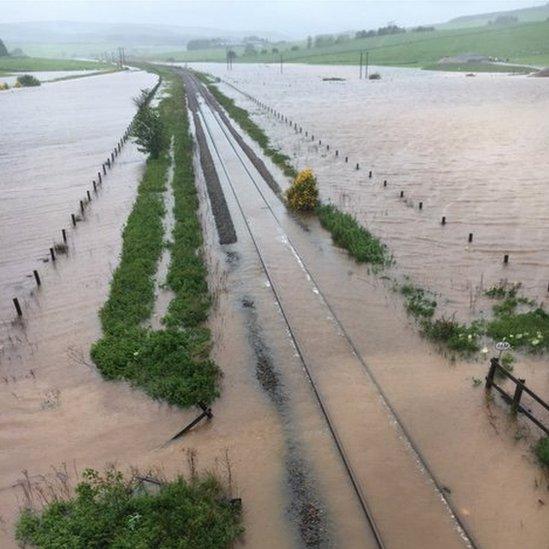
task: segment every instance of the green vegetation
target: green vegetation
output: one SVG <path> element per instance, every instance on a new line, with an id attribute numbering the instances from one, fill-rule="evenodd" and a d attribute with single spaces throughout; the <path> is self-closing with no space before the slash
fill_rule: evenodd
<path id="1" fill-rule="evenodd" d="M 535 447 L 535 452 L 538 459 L 540 463 L 546 467 L 549 467 L 549 437 L 545 436 L 545 437 L 540 438 L 538 442 Z"/>
<path id="2" fill-rule="evenodd" d="M 424 289 L 413 285 L 409 283 L 407 283 L 400 287 L 400 292 L 405 298 L 407 312 L 416 318 L 420 318 L 429 319 L 434 315 L 437 304 L 436 300 Z"/>
<path id="3" fill-rule="evenodd" d="M 361 263 L 370 263 L 374 265 L 387 265 L 390 261 L 390 257 L 384 244 L 358 223 L 354 217 L 346 213 L 341 212 L 334 205 L 325 205 L 321 204 L 316 209 L 321 225 L 331 233 L 333 241 L 339 246 L 347 250 L 351 256 Z"/>
<path id="4" fill-rule="evenodd" d="M 210 305 L 210 298 L 206 281 L 206 268 L 199 250 L 202 245 L 202 233 L 197 213 L 199 205 L 195 183 L 195 176 L 193 168 L 193 141 L 188 129 L 187 112 L 185 107 L 184 94 L 182 84 L 172 88 L 167 117 L 172 123 L 172 130 L 174 137 L 174 148 L 175 164 L 173 186 L 175 204 L 174 211 L 175 224 L 172 235 L 171 259 L 167 279 L 168 284 L 175 295 L 169 306 L 167 315 L 163 320 L 165 325 L 173 327 L 179 326 L 196 327 L 206 319 Z"/>
<path id="5" fill-rule="evenodd" d="M 2 40 L 0 38 L 0 57 L 4 57 L 8 56 L 8 52 Z"/>
<path id="6" fill-rule="evenodd" d="M 544 5 L 505 11 L 488 13 L 457 17 L 444 24 L 437 25 L 437 28 L 462 28 L 479 27 L 488 25 L 504 18 L 525 22 L 546 21 L 549 17 L 549 2 Z"/>
<path id="7" fill-rule="evenodd" d="M 41 71 L 39 72 L 54 71 L 87 70 L 112 69 L 112 65 L 98 62 L 68 59 L 52 59 L 25 57 L 0 57 L 0 71 L 9 72 L 30 72 Z"/>
<path id="8" fill-rule="evenodd" d="M 243 532 L 241 509 L 230 500 L 228 490 L 212 475 L 193 475 L 188 481 L 181 476 L 170 482 L 161 483 L 158 489 L 147 490 L 141 480 L 135 476 L 126 479 L 120 472 L 112 470 L 102 475 L 89 469 L 84 472 L 82 481 L 78 484 L 75 495 L 69 499 L 56 498 L 39 512 L 30 509 L 24 510 L 17 524 L 16 537 L 19 542 L 42 548 L 58 548 L 85 549 L 93 547 L 142 548 L 170 547 L 216 549 L 230 547 Z"/>
<path id="9" fill-rule="evenodd" d="M 28 74 L 26 74 L 17 77 L 15 86 L 18 87 L 36 87 L 41 85 L 41 84 L 40 80 L 39 80 L 33 76 Z"/>
<path id="10" fill-rule="evenodd" d="M 408 280 L 401 286 L 396 286 L 404 297 L 407 311 L 419 324 L 422 335 L 431 341 L 457 353 L 465 355 L 473 353 L 479 350 L 479 339 L 484 333 L 483 322 L 475 322 L 470 325 L 462 324 L 453 319 L 443 317 L 433 320 L 437 305 L 435 298 L 429 291 L 414 285 Z"/>
<path id="11" fill-rule="evenodd" d="M 420 322 L 422 333 L 426 338 L 433 342 L 442 344 L 448 349 L 465 355 L 474 353 L 479 350 L 479 339 L 483 332 L 483 326 L 481 322 L 474 322 L 469 325 L 462 324 L 453 319 L 449 319 L 442 317 L 435 320 L 425 319 Z"/>
<path id="12" fill-rule="evenodd" d="M 360 51 L 369 51 L 369 65 L 381 65 L 432 68 L 441 58 L 472 52 L 494 58 L 507 60 L 516 65 L 523 64 L 539 66 L 549 65 L 549 21 L 526 23 L 507 26 L 485 26 L 469 29 L 439 29 L 429 32 L 411 32 L 391 34 L 334 42 L 324 46 L 307 48 L 304 42 L 292 43 L 277 46 L 275 54 L 271 51 L 250 56 L 243 56 L 243 50 L 236 49 L 237 55 L 236 62 L 278 63 L 282 54 L 284 62 L 316 63 L 321 64 L 358 64 Z M 225 52 L 221 50 L 200 50 L 189 52 L 170 52 L 158 57 L 164 60 L 168 57 L 181 61 L 225 61 Z M 500 66 L 493 66 L 493 70 L 500 70 Z M 463 67 L 467 72 L 471 72 L 470 67 Z M 291 49 L 298 44 L 299 50 Z"/>
<path id="13" fill-rule="evenodd" d="M 198 251 L 201 241 L 200 227 L 196 219 L 196 196 L 188 189 L 191 179 L 184 180 L 181 174 L 192 173 L 192 164 L 189 152 L 191 146 L 186 112 L 182 107 L 182 82 L 168 71 L 163 74 L 171 79 L 169 96 L 160 102 L 159 111 L 165 133 L 164 148 L 157 158 L 149 157 L 137 198 L 123 233 L 122 253 L 120 263 L 113 276 L 109 298 L 100 313 L 104 336 L 92 346 L 91 355 L 102 374 L 109 379 L 124 379 L 143 389 L 151 396 L 185 408 L 200 402 L 209 403 L 220 394 L 217 384 L 220 373 L 216 365 L 209 359 L 210 332 L 198 324 L 205 319 L 209 303 L 205 269 Z M 168 327 L 164 330 L 154 331 L 144 327 L 143 323 L 150 318 L 154 303 L 154 278 L 164 239 L 162 220 L 164 213 L 163 195 L 169 162 L 167 146 L 175 132 L 174 158 L 176 166 L 174 182 L 176 227 L 168 282 L 176 294 L 165 320 Z M 200 294 L 193 294 L 198 287 Z M 185 134 L 187 141 L 181 140 Z"/>
<path id="14" fill-rule="evenodd" d="M 249 114 L 246 110 L 236 106 L 234 100 L 221 93 L 217 87 L 208 76 L 202 73 L 196 73 L 197 77 L 205 84 L 217 100 L 225 109 L 229 114 L 252 139 L 256 141 L 266 155 L 270 157 L 275 164 L 289 177 L 294 177 L 298 174 L 295 169 L 289 162 L 289 157 L 283 154 L 277 149 L 273 148 L 270 144 L 269 138 L 261 128 L 251 120 Z"/>
<path id="15" fill-rule="evenodd" d="M 549 315 L 541 308 L 536 306 L 535 302 L 517 294 L 521 287 L 520 283 L 510 284 L 505 281 L 501 282 L 484 293 L 489 297 L 498 301 L 493 306 L 494 318 L 486 325 L 486 334 L 496 341 L 507 341 L 515 348 L 522 348 L 531 352 L 541 352 L 549 347 Z"/>
<path id="16" fill-rule="evenodd" d="M 311 169 L 306 169 L 299 172 L 299 173 L 286 192 L 286 199 L 289 207 L 294 210 L 299 211 L 312 211 L 318 206 L 318 191 L 316 179 Z"/>
<path id="17" fill-rule="evenodd" d="M 166 149 L 166 142 L 167 138 L 159 112 L 145 104 L 139 108 L 134 120 L 132 131 L 132 135 L 135 139 L 139 151 L 149 154 L 151 159 L 157 159 L 160 155 L 162 151 Z"/>

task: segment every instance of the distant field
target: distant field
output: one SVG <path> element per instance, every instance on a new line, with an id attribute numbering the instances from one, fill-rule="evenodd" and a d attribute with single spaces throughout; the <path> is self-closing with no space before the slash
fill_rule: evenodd
<path id="1" fill-rule="evenodd" d="M 437 25 L 437 28 L 465 28 L 478 27 L 486 25 L 491 21 L 493 21 L 498 17 L 516 17 L 520 23 L 531 22 L 537 22 L 546 21 L 549 17 L 549 2 L 545 5 L 513 10 L 475 15 L 458 17 L 444 24 Z"/>
<path id="2" fill-rule="evenodd" d="M 476 53 L 508 60 L 516 65 L 522 63 L 543 66 L 549 63 L 549 22 L 545 21 L 538 23 L 527 23 L 506 27 L 482 27 L 471 29 L 438 30 L 430 32 L 397 34 L 350 41 L 328 47 L 306 49 L 302 43 L 287 44 L 287 49 L 281 52 L 285 62 L 297 62 L 323 64 L 358 64 L 361 50 L 369 52 L 369 64 L 376 65 L 409 66 L 414 67 L 431 67 L 442 57 L 468 53 Z M 186 52 L 169 52 L 155 57 L 164 61 L 170 58 L 180 62 L 189 61 L 215 61 L 224 62 L 226 53 L 223 49 Z M 280 55 L 270 53 L 243 57 L 241 51 L 236 50 L 239 57 L 235 62 L 278 62 Z M 290 50 L 291 45 L 298 45 L 299 49 L 295 52 Z"/>
<path id="3" fill-rule="evenodd" d="M 0 57 L 0 71 L 5 73 L 14 72 L 54 71 L 85 70 L 89 69 L 96 70 L 112 68 L 112 65 L 89 61 L 62 59 L 57 59 L 35 58 L 30 57 L 26 58 L 4 57 Z"/>

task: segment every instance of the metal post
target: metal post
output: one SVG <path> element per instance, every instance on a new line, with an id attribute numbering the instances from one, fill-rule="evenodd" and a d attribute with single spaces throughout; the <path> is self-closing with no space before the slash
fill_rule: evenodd
<path id="1" fill-rule="evenodd" d="M 365 79 L 368 79 L 368 75 L 369 59 L 369 53 L 370 52 L 366 51 L 366 55 L 365 72 Z"/>
<path id="2" fill-rule="evenodd" d="M 359 69 L 359 79 L 362 79 L 362 75 L 363 57 L 363 53 L 361 50 L 360 54 Z"/>
<path id="3" fill-rule="evenodd" d="M 41 284 L 41 280 L 39 274 L 37 270 L 33 270 L 33 274 L 37 284 L 39 287 Z"/>

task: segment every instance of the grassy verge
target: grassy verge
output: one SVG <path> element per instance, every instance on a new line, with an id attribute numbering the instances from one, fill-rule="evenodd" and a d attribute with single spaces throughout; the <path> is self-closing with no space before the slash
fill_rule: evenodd
<path id="1" fill-rule="evenodd" d="M 145 328 L 143 324 L 151 315 L 154 303 L 154 279 L 164 240 L 162 219 L 165 214 L 162 194 L 165 189 L 167 172 L 169 164 L 168 151 L 164 151 L 158 159 L 149 159 L 142 181 L 139 186 L 137 198 L 124 230 L 121 260 L 113 276 L 109 297 L 100 313 L 104 336 L 92 346 L 91 355 L 102 374 L 108 379 L 124 379 L 141 388 L 151 396 L 184 408 L 201 402 L 209 403 L 219 395 L 218 385 L 219 369 L 209 358 L 210 333 L 199 324 L 205 320 L 209 304 L 205 270 L 198 249 L 201 243 L 200 227 L 196 219 L 196 198 L 190 189 L 191 175 L 184 179 L 182 173 L 192 174 L 191 158 L 186 149 L 190 144 L 181 141 L 189 133 L 185 111 L 177 104 L 182 102 L 182 83 L 168 71 L 163 74 L 171 79 L 169 95 L 158 105 L 170 143 L 172 135 L 176 134 L 175 160 L 177 177 L 174 181 L 176 229 L 168 282 L 177 295 L 170 305 L 166 319 L 167 329 L 155 331 Z"/>
<path id="2" fill-rule="evenodd" d="M 40 511 L 28 509 L 23 512 L 17 524 L 16 538 L 22 544 L 45 548 L 64 547 L 78 548 L 101 547 L 196 547 L 211 549 L 230 547 L 243 531 L 240 506 L 233 504 L 229 497 L 229 492 L 216 477 L 209 475 L 194 475 L 188 480 L 181 476 L 170 482 L 163 482 L 158 489 L 147 490 L 137 476 L 126 478 L 119 472 L 112 470 L 102 475 L 93 470 L 86 470 L 74 496 L 67 498 L 55 498 Z"/>
<path id="3" fill-rule="evenodd" d="M 263 151 L 284 173 L 287 177 L 295 177 L 297 173 L 296 169 L 291 165 L 289 157 L 271 146 L 269 139 L 264 131 L 254 122 L 251 119 L 248 112 L 244 109 L 236 106 L 234 100 L 223 94 L 207 75 L 200 73 L 195 73 L 205 84 L 217 100 L 229 114 L 252 139 L 260 146 Z"/>
<path id="4" fill-rule="evenodd" d="M 89 70 L 112 69 L 114 65 L 99 62 L 69 59 L 53 59 L 26 57 L 0 57 L 0 71 L 9 72 L 61 71 L 80 70 Z"/>
<path id="5" fill-rule="evenodd" d="M 173 185 L 175 206 L 174 211 L 175 224 L 172 236 L 171 259 L 167 280 L 168 284 L 175 294 L 175 298 L 171 301 L 164 322 L 166 326 L 177 327 L 196 327 L 207 318 L 210 301 L 206 279 L 206 269 L 201 255 L 199 251 L 202 244 L 202 235 L 199 221 L 197 216 L 198 202 L 193 165 L 193 143 L 191 138 L 185 105 L 183 87 L 179 85 L 173 87 L 172 95 L 168 101 L 167 115 L 172 122 L 172 129 L 174 137 L 174 149 L 175 163 Z"/>
<path id="6" fill-rule="evenodd" d="M 334 205 L 321 205 L 316 207 L 316 212 L 322 226 L 329 231 L 335 244 L 347 250 L 352 257 L 357 261 L 361 263 L 369 263 L 373 265 L 386 265 L 391 261 L 386 246 L 377 238 L 358 223 L 354 217 L 346 213 L 341 212 Z"/>
<path id="7" fill-rule="evenodd" d="M 110 74 L 117 72 L 120 72 L 125 69 L 112 68 L 107 70 L 95 71 L 84 74 L 74 75 L 75 76 L 70 75 L 58 78 L 50 79 L 45 82 L 58 82 L 62 81 L 69 80 L 84 78 L 94 76 Z"/>

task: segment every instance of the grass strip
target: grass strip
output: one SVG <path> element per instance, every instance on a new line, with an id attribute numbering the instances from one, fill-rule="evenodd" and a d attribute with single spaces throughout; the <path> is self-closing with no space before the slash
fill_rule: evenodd
<path id="1" fill-rule="evenodd" d="M 56 59 L 25 57 L 15 57 L 5 56 L 0 58 L 0 71 L 9 72 L 40 72 L 82 70 L 91 70 L 112 69 L 114 65 L 107 63 L 93 61 L 70 59 Z"/>
<path id="2" fill-rule="evenodd" d="M 296 169 L 291 165 L 289 157 L 271 146 L 269 138 L 263 130 L 256 123 L 251 120 L 248 111 L 240 107 L 236 106 L 234 100 L 223 94 L 207 75 L 196 72 L 197 77 L 205 84 L 216 99 L 245 132 L 260 146 L 263 151 L 283 172 L 287 177 L 295 177 L 297 173 Z"/>
<path id="3" fill-rule="evenodd" d="M 390 258 L 386 247 L 381 241 L 360 225 L 352 215 L 339 211 L 335 206 L 322 204 L 316 207 L 316 212 L 322 226 L 330 232 L 335 244 L 347 250 L 357 262 L 383 266 L 390 262 Z"/>
<path id="4" fill-rule="evenodd" d="M 163 320 L 166 326 L 194 328 L 206 320 L 211 301 L 206 280 L 207 271 L 200 251 L 203 241 L 200 223 L 197 215 L 199 204 L 195 182 L 195 176 L 193 166 L 193 142 L 189 129 L 189 124 L 182 82 L 179 78 L 177 84 L 173 86 L 172 93 L 167 105 L 167 114 L 172 123 L 174 139 L 174 154 L 175 162 L 173 182 L 175 224 L 172 235 L 173 243 L 167 281 L 175 296 L 169 305 L 167 314 Z"/>
<path id="5" fill-rule="evenodd" d="M 198 252 L 202 242 L 201 229 L 196 216 L 197 200 L 192 169 L 192 157 L 188 153 L 192 144 L 183 105 L 183 90 L 181 81 L 169 72 L 162 73 L 170 82 L 169 94 L 158 106 L 167 136 L 167 144 L 176 133 L 174 190 L 176 223 L 168 283 L 176 294 L 170 305 L 165 319 L 166 329 L 154 331 L 143 326 L 143 322 L 150 318 L 154 304 L 154 286 L 157 264 L 163 248 L 164 232 L 162 221 L 165 211 L 162 194 L 165 189 L 169 161 L 167 149 L 156 159 L 149 158 L 143 178 L 138 189 L 137 198 L 124 230 L 121 260 L 113 276 L 109 298 L 100 312 L 104 336 L 92 346 L 91 356 L 100 371 L 107 379 L 128 381 L 153 397 L 181 407 L 187 407 L 201 402 L 210 403 L 219 395 L 218 380 L 221 371 L 209 357 L 211 342 L 209 331 L 200 325 L 208 317 L 209 297 L 206 281 L 206 269 Z"/>
<path id="6" fill-rule="evenodd" d="M 230 499 L 228 490 L 214 475 L 194 475 L 188 480 L 181 476 L 170 482 L 163 482 L 154 489 L 147 489 L 138 476 L 134 475 L 126 479 L 119 471 L 111 470 L 102 475 L 96 471 L 88 469 L 83 473 L 83 479 L 76 488 L 76 494 L 71 497 L 55 497 L 39 511 L 25 509 L 17 522 L 16 538 L 22 544 L 45 548 L 68 547 L 75 549 L 86 549 L 92 547 L 145 548 L 166 547 L 217 549 L 230 547 L 243 532 L 241 508 Z"/>

